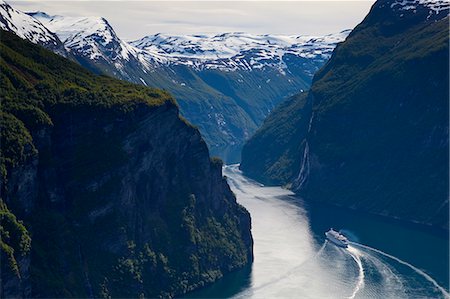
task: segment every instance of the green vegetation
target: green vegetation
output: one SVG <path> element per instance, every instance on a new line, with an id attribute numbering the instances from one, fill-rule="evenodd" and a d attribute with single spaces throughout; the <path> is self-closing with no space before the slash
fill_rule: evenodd
<path id="1" fill-rule="evenodd" d="M 290 71 L 283 75 L 276 69 L 265 68 L 258 70 L 238 70 L 230 72 L 212 69 L 195 70 L 190 67 L 182 65 L 172 65 L 168 67 L 159 67 L 151 71 L 142 70 L 142 66 L 125 65 L 127 76 L 117 71 L 114 66 L 107 63 L 78 57 L 81 64 L 96 72 L 101 73 L 142 84 L 142 79 L 147 84 L 168 90 L 176 99 L 180 106 L 181 114 L 198 127 L 209 148 L 211 154 L 220 156 L 228 163 L 237 163 L 240 159 L 240 153 L 243 143 L 257 128 L 269 111 L 286 96 L 291 95 L 299 90 L 308 88 L 311 83 L 311 79 L 307 72 L 321 66 L 323 62 L 310 59 L 301 60 L 286 58 Z"/>
<path id="2" fill-rule="evenodd" d="M 309 184 L 304 193 L 317 198 L 324 198 L 337 204 L 362 208 L 376 213 L 380 211 L 401 218 L 448 228 L 448 89 L 448 18 L 435 22 L 419 22 L 415 25 L 404 25 L 401 19 L 396 21 L 402 30 L 392 32 L 390 23 L 385 22 L 362 24 L 356 28 L 350 38 L 336 50 L 335 56 L 324 69 L 319 72 L 312 87 L 315 102 L 314 113 L 318 121 L 314 123 L 314 133 L 309 138 L 311 150 L 318 159 L 323 169 L 311 171 Z"/>
<path id="3" fill-rule="evenodd" d="M 311 100 L 308 101 L 307 93 L 301 93 L 281 103 L 267 118 L 261 127 L 244 146 L 242 153 L 242 162 L 240 168 L 248 175 L 266 184 L 285 184 L 291 181 L 296 176 L 299 171 L 304 147 L 304 139 L 306 136 L 311 113 Z"/>
<path id="4" fill-rule="evenodd" d="M 14 167 L 23 162 L 30 156 L 37 154 L 33 144 L 31 135 L 22 122 L 13 115 L 2 111 L 0 117 L 1 145 L 0 165 L 1 175 L 3 182 L 6 178 L 7 172 L 6 168 Z"/>
<path id="5" fill-rule="evenodd" d="M 310 172 L 307 183 L 299 192 L 306 198 L 359 209 L 371 212 L 448 228 L 448 100 L 449 96 L 448 53 L 449 36 L 448 31 L 448 17 L 437 20 L 427 20 L 427 9 L 401 17 L 388 6 L 378 1 L 364 21 L 354 29 L 345 42 L 339 45 L 329 61 L 315 76 L 308 97 L 312 104 L 312 119 L 311 130 L 306 136 L 298 133 L 306 130 L 305 122 L 295 121 L 295 115 L 307 114 L 307 106 L 295 105 L 292 99 L 286 102 L 273 111 L 264 125 L 246 145 L 243 152 L 242 169 L 247 173 L 266 182 L 289 184 L 298 174 L 303 152 L 302 142 L 309 144 Z M 295 135 L 296 143 L 289 142 Z"/>
<path id="6" fill-rule="evenodd" d="M 12 270 L 13 274 L 20 279 L 21 275 L 17 259 L 28 256 L 31 248 L 31 238 L 29 233 L 21 221 L 17 220 L 15 215 L 7 208 L 4 202 L 0 198 L 0 236 L 1 258 L 2 259 L 1 268 L 2 273 L 6 273 Z"/>
<path id="7" fill-rule="evenodd" d="M 52 126 L 52 116 L 60 114 L 67 110 L 82 112 L 86 110 L 101 112 L 107 117 L 113 118 L 133 111 L 138 105 L 159 106 L 166 102 L 174 102 L 169 94 L 160 90 L 132 84 L 104 76 L 95 76 L 80 66 L 42 48 L 33 46 L 29 43 L 18 38 L 9 32 L 1 31 L 0 46 L 0 80 L 1 116 L 0 123 L 2 151 L 0 168 L 4 179 L 8 168 L 15 166 L 36 153 L 32 140 L 32 134 L 43 128 Z"/>
<path id="8" fill-rule="evenodd" d="M 24 273 L 23 287 L 32 287 L 30 297 L 76 298 L 95 297 L 172 297 L 213 282 L 227 273 L 251 263 L 252 245 L 249 214 L 236 201 L 221 174 L 222 160 L 209 158 L 208 150 L 197 129 L 179 117 L 175 102 L 166 92 L 92 74 L 76 64 L 6 32 L 1 32 L 0 53 L 2 109 L 1 113 L 2 179 L 2 198 L 0 202 L 2 258 L 9 263 L 2 263 L 2 280 L 6 273 Z M 32 264 L 20 270 L 20 261 L 23 256 Z M 17 279 L 8 284 L 8 294 L 20 296 L 11 289 Z M 25 222 L 16 221 L 16 215 Z"/>
<path id="9" fill-rule="evenodd" d="M 3 199 L 8 198 L 8 172 L 12 169 L 24 164 L 31 158 L 39 154 L 45 160 L 45 152 L 39 153 L 32 136 L 43 129 L 54 127 L 53 118 L 62 116 L 67 111 L 77 111 L 81 114 L 88 110 L 94 113 L 102 113 L 105 118 L 114 118 L 130 113 L 139 105 L 145 105 L 149 107 L 159 106 L 167 102 L 174 102 L 169 94 L 159 90 L 135 85 L 107 77 L 94 75 L 78 65 L 46 50 L 23 40 L 9 32 L 0 31 L 0 88 L 1 108 L 0 115 L 1 149 L 0 162 L 2 194 Z M 19 276 L 16 261 L 18 255 L 29 254 L 30 248 L 29 235 L 24 225 L 16 220 L 14 214 L 6 208 L 6 204 L 2 200 L 1 209 L 2 255 L 6 254 L 9 263 L 2 263 L 2 269 L 9 264 L 11 270 Z M 114 151 L 115 147 L 108 147 L 114 140 L 103 140 L 100 147 L 87 143 L 76 149 L 78 155 L 84 157 L 86 163 L 78 170 L 79 176 L 91 175 L 93 170 L 102 171 L 98 164 L 92 163 L 102 159 L 109 164 L 116 161 Z M 43 210 L 34 222 L 36 228 L 46 230 L 57 223 L 45 217 L 51 212 Z M 42 273 L 40 278 L 36 267 L 33 271 L 38 279 L 51 280 L 50 271 Z M 19 205 L 12 195 L 7 205 L 15 207 Z M 59 252 L 47 252 L 43 249 L 42 254 L 47 257 L 56 256 Z M 41 243 L 36 240 L 33 255 L 37 254 Z M 60 229 L 67 227 L 59 216 Z M 58 241 L 51 233 L 48 242 Z M 52 262 L 44 259 L 41 266 Z M 95 165 L 91 170 L 86 165 Z M 105 134 L 97 136 L 102 140 Z M 63 296 L 71 293 L 59 293 Z M 39 264 L 39 257 L 35 263 Z M 17 238 L 23 239 L 20 243 Z M 98 155 L 100 150 L 103 155 Z M 64 284 L 62 280 L 60 286 Z"/>
<path id="10" fill-rule="evenodd" d="M 189 198 L 190 205 L 175 212 L 176 218 L 172 218 L 170 222 L 162 218 L 152 220 L 154 230 L 158 232 L 158 236 L 154 236 L 153 245 L 146 243 L 140 246 L 131 241 L 128 244 L 128 253 L 119 259 L 102 284 L 101 297 L 171 297 L 177 294 L 182 294 L 211 283 L 222 277 L 225 273 L 241 268 L 249 262 L 248 257 L 245 253 L 247 245 L 243 242 L 241 234 L 236 228 L 239 221 L 236 217 L 228 213 L 221 217 L 211 216 L 205 220 L 200 218 L 194 195 Z M 213 211 L 203 211 L 202 213 L 213 215 Z M 169 213 L 174 214 L 174 207 L 172 206 Z"/>
<path id="11" fill-rule="evenodd" d="M 218 168 L 221 169 L 223 165 L 224 164 L 222 159 L 218 157 L 211 157 L 211 159 L 210 159 L 212 164 Z"/>

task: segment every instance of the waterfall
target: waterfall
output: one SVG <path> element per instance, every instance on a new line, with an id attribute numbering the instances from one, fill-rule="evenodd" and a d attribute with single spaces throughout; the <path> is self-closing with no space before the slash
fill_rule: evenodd
<path id="1" fill-rule="evenodd" d="M 294 181 L 292 186 L 294 191 L 299 190 L 303 187 L 306 182 L 310 172 L 310 164 L 309 149 L 309 145 L 307 140 L 305 137 L 305 145 L 299 173 L 297 177 Z M 310 133 L 314 116 L 312 112 L 311 115 L 308 126 L 307 135 Z"/>
<path id="2" fill-rule="evenodd" d="M 293 184 L 293 188 L 294 190 L 298 190 L 302 188 L 306 181 L 309 175 L 310 170 L 309 151 L 309 145 L 307 141 L 305 141 L 305 145 L 303 155 L 302 162 L 299 173 L 297 177 L 294 181 Z"/>
<path id="3" fill-rule="evenodd" d="M 311 130 L 312 126 L 312 124 L 314 116 L 312 112 L 311 111 L 311 115 L 308 127 L 308 129 L 307 133 L 309 134 Z"/>

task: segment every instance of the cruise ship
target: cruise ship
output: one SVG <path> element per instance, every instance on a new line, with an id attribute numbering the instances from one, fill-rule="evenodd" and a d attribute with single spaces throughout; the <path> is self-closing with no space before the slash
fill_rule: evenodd
<path id="1" fill-rule="evenodd" d="M 347 248 L 348 246 L 348 239 L 343 235 L 336 231 L 332 228 L 324 234 L 326 235 L 326 236 L 329 241 L 336 245 L 340 247 Z"/>

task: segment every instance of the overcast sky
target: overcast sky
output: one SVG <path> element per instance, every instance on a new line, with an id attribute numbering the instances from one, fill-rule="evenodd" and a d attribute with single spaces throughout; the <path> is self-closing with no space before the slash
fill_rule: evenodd
<path id="1" fill-rule="evenodd" d="M 366 0 L 340 1 L 325 1 L 321 0 L 309 1 L 146 1 L 34 1 L 25 1 L 5 0 L 14 7 L 23 11 L 43 11 L 48 13 L 69 16 L 101 16 L 107 19 L 122 39 L 129 40 L 137 39 L 149 34 L 161 33 L 180 34 L 238 32 L 246 32 L 258 34 L 295 34 L 322 35 L 352 28 L 362 21 L 369 10 L 374 1 Z"/>

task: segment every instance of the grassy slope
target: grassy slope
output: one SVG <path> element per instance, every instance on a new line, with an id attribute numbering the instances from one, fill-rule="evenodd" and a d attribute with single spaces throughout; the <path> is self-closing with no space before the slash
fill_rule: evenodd
<path id="1" fill-rule="evenodd" d="M 242 162 L 240 167 L 247 175 L 267 184 L 286 184 L 299 172 L 304 144 L 310 117 L 311 109 L 311 101 L 308 101 L 307 93 L 301 93 L 281 103 L 266 119 L 261 127 L 245 145 L 242 152 Z"/>
<path id="2" fill-rule="evenodd" d="M 429 23 L 420 23 L 410 27 L 400 22 L 398 27 L 387 21 L 372 23 L 374 17 L 370 16 L 335 53 L 335 59 L 317 74 L 312 90 L 315 99 L 313 132 L 309 139 L 312 151 L 318 162 L 311 174 L 309 185 L 303 192 L 308 196 L 321 200 L 326 200 L 334 203 L 421 222 L 447 226 L 448 191 L 448 19 Z"/>
<path id="3" fill-rule="evenodd" d="M 115 117 L 130 112 L 139 105 L 158 106 L 168 102 L 174 103 L 170 95 L 162 91 L 135 85 L 107 77 L 94 75 L 78 65 L 46 50 L 23 40 L 8 32 L 0 31 L 0 87 L 1 109 L 0 113 L 1 149 L 0 161 L 2 197 L 8 193 L 7 185 L 8 173 L 11 169 L 19 166 L 38 154 L 32 135 L 42 128 L 53 126 L 52 117 L 66 109 L 75 110 L 91 109 L 105 114 L 109 117 Z M 27 229 L 6 206 L 2 199 L 0 199 L 1 232 L 2 236 L 0 243 L 3 257 L 7 257 L 8 263 L 15 274 L 20 277 L 15 260 L 30 253 L 30 234 Z M 2 267 L 8 264 L 4 263 Z"/>
<path id="4" fill-rule="evenodd" d="M 79 59 L 80 63 L 95 72 L 106 74 L 142 85 L 142 79 L 150 86 L 155 86 L 169 91 L 176 99 L 180 107 L 181 114 L 198 127 L 207 144 L 212 155 L 217 155 L 226 161 L 232 163 L 240 161 L 240 151 L 243 144 L 257 128 L 272 108 L 285 98 L 296 93 L 301 89 L 308 89 L 311 83 L 311 79 L 306 73 L 320 67 L 324 62 L 305 59 L 300 63 L 298 58 L 292 59 L 294 63 L 285 57 L 290 70 L 286 75 L 282 75 L 278 70 L 272 69 L 245 71 L 241 70 L 230 72 L 211 69 L 196 71 L 189 67 L 180 65 L 162 66 L 150 71 L 143 70 L 138 66 L 129 65 L 125 67 L 127 75 L 118 73 L 113 66 L 103 63 L 94 63 L 88 59 Z"/>
<path id="5" fill-rule="evenodd" d="M 51 113 L 58 113 L 58 109 L 94 109 L 100 111 L 108 111 L 110 117 L 129 112 L 139 105 L 157 106 L 169 101 L 174 103 L 169 94 L 160 90 L 136 85 L 103 76 L 95 76 L 77 64 L 55 55 L 40 47 L 30 46 L 31 44 L 18 39 L 9 32 L 1 31 L 0 44 L 1 57 L 0 64 L 0 96 L 2 100 L 1 118 L 2 140 L 1 170 L 4 180 L 8 168 L 24 160 L 35 152 L 26 148 L 34 148 L 30 132 L 46 126 L 52 126 Z"/>
<path id="6" fill-rule="evenodd" d="M 205 185 L 212 183 L 208 173 L 183 173 L 172 179 L 175 186 L 170 190 L 168 204 L 157 209 L 161 214 L 149 215 L 147 210 L 139 210 L 147 226 L 153 228 L 147 232 L 155 239 L 137 242 L 133 231 L 128 233 L 127 240 L 123 240 L 126 224 L 119 210 L 92 225 L 87 215 L 106 201 L 115 202 L 121 186 L 118 175 L 110 172 L 118 169 L 116 163 L 121 163 L 121 140 L 115 140 L 127 135 L 128 127 L 121 127 L 111 133 L 105 134 L 104 126 L 128 118 L 129 127 L 136 129 L 131 116 L 146 114 L 148 110 L 159 106 L 158 111 L 173 111 L 165 115 L 176 117 L 173 109 L 176 105 L 170 95 L 163 91 L 92 74 L 78 65 L 33 44 L 22 40 L 11 33 L 1 31 L 0 46 L 0 95 L 2 99 L 1 121 L 2 169 L 2 195 L 12 211 L 0 200 L 1 240 L 2 255 L 10 264 L 2 263 L 2 270 L 14 271 L 20 256 L 30 254 L 29 242 L 32 237 L 31 249 L 32 261 L 30 272 L 34 295 L 50 297 L 89 297 L 85 274 L 88 270 L 94 295 L 126 297 L 170 295 L 182 293 L 220 278 L 223 274 L 249 262 L 251 248 L 243 241 L 240 222 L 249 219 L 246 211 L 239 207 L 221 176 L 221 164 L 216 162 L 210 166 L 221 181 L 216 191 L 217 197 L 223 197 L 224 211 L 212 211 L 207 204 L 199 216 L 194 196 L 188 197 L 192 185 L 198 186 L 205 175 Z M 31 215 L 25 216 L 25 226 L 15 218 L 15 198 L 8 196 L 7 182 L 12 169 L 16 169 L 39 155 L 38 183 L 44 182 Z M 38 152 L 42 149 L 34 138 L 41 128 L 53 127 L 53 137 L 59 136 L 61 142 Z M 201 152 L 180 153 L 186 164 L 209 160 L 206 148 L 201 139 L 197 145 Z M 66 115 L 79 121 L 78 130 L 87 129 L 75 138 L 85 141 L 70 145 L 71 133 L 64 133 L 71 120 L 65 120 Z M 109 172 L 110 178 L 95 191 L 87 192 L 85 186 L 92 178 Z M 64 202 L 53 202 L 46 192 L 46 188 L 56 188 L 67 190 Z M 101 249 L 113 241 L 119 246 L 128 240 L 128 252 L 119 255 Z M 172 119 L 178 126 L 178 133 L 200 138 L 198 132 L 181 121 Z M 52 173 L 52 167 L 61 169 L 60 177 L 44 177 Z M 166 161 L 158 161 L 170 172 L 176 171 L 175 165 L 165 165 Z M 162 143 L 178 138 L 177 134 L 166 138 Z M 195 189 L 196 195 L 201 196 L 204 190 Z M 150 177 L 148 181 L 152 182 L 158 178 Z"/>
<path id="7" fill-rule="evenodd" d="M 308 185 L 300 192 L 309 198 L 427 223 L 443 226 L 447 226 L 448 193 L 448 18 L 434 22 L 416 21 L 422 16 L 406 16 L 402 19 L 388 9 L 377 7 L 380 0 L 362 23 L 355 28 L 346 41 L 338 46 L 329 62 L 316 74 L 310 93 L 314 100 L 312 129 L 306 140 L 310 143 L 311 172 Z M 285 141 L 296 130 L 306 130 L 305 126 L 300 123 L 292 130 L 292 115 L 305 113 L 301 106 L 297 107 L 288 102 L 273 111 L 268 120 L 273 124 L 265 124 L 245 146 L 242 169 L 253 176 L 271 182 L 286 184 L 294 180 L 299 166 L 294 163 L 279 163 L 278 160 L 294 160 L 302 153 Z M 277 180 L 273 180 L 273 173 L 287 174 Z M 276 151 L 272 150 L 273 144 L 279 145 Z"/>

